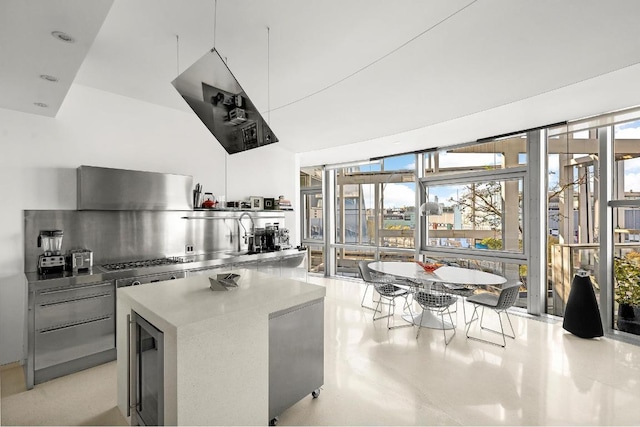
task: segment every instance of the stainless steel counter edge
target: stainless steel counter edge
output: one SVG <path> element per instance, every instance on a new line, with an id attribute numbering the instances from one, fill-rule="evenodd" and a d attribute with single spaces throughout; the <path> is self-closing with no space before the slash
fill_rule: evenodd
<path id="1" fill-rule="evenodd" d="M 245 254 L 237 255 L 225 253 L 218 253 L 206 254 L 191 256 L 196 260 L 173 264 L 125 270 L 108 271 L 99 266 L 94 266 L 90 272 L 74 274 L 67 272 L 58 275 L 42 276 L 34 272 L 25 273 L 30 290 L 77 285 L 118 279 L 123 278 L 144 276 L 167 272 L 199 270 L 209 268 L 213 268 L 230 264 L 240 264 L 269 261 L 279 259 L 291 258 L 306 255 L 306 251 L 295 249 L 253 254 Z"/>

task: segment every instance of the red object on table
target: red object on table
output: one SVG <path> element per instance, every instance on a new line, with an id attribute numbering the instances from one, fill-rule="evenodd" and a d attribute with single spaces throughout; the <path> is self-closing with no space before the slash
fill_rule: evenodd
<path id="1" fill-rule="evenodd" d="M 444 264 L 433 263 L 435 264 L 433 264 L 420 262 L 421 261 L 414 261 L 419 265 L 427 272 L 432 272 L 436 270 L 438 268 Z"/>

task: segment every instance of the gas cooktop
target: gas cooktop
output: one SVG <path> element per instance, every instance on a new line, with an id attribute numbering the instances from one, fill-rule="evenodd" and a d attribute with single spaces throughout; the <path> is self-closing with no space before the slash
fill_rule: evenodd
<path id="1" fill-rule="evenodd" d="M 176 257 L 168 257 L 166 258 L 160 258 L 148 260 L 130 261 L 123 262 L 117 263 L 103 264 L 102 267 L 109 271 L 120 270 L 124 270 L 148 267 L 157 266 L 176 264 L 185 262 L 184 258 Z"/>

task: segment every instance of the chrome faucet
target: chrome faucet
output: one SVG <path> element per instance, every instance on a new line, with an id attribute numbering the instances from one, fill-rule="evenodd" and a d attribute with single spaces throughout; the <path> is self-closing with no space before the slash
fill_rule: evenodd
<path id="1" fill-rule="evenodd" d="M 254 231 L 255 225 L 254 221 L 252 217 L 248 212 L 244 211 L 237 219 L 239 225 L 243 228 L 244 232 L 244 240 L 245 244 L 248 244 L 248 250 L 253 252 L 254 246 Z M 243 224 L 242 220 L 245 215 L 251 220 L 251 225 L 249 233 L 247 233 L 247 230 Z"/>

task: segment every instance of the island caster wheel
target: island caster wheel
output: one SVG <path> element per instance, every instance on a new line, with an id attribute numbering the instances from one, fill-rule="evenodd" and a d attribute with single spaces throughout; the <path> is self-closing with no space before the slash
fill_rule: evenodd
<path id="1" fill-rule="evenodd" d="M 317 398 L 320 394 L 320 389 L 313 390 L 311 394 L 314 399 Z"/>
<path id="2" fill-rule="evenodd" d="M 274 417 L 274 418 L 270 420 L 269 425 L 270 426 L 277 426 L 278 424 L 278 417 Z"/>

